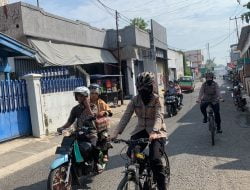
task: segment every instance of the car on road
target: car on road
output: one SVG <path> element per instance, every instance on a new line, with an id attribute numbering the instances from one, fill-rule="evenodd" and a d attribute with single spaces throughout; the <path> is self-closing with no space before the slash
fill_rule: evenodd
<path id="1" fill-rule="evenodd" d="M 179 82 L 179 83 L 181 90 L 186 91 L 193 92 L 195 87 L 195 83 L 193 77 L 191 76 L 182 76 L 184 77 L 180 77 Z"/>

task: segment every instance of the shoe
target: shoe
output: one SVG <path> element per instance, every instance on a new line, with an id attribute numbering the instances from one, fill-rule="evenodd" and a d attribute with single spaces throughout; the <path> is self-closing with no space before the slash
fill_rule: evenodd
<path id="1" fill-rule="evenodd" d="M 181 106 L 184 106 L 183 103 L 180 103 Z"/>
<path id="2" fill-rule="evenodd" d="M 103 158 L 103 162 L 108 162 L 109 161 L 108 156 L 109 155 L 104 155 Z"/>
<path id="3" fill-rule="evenodd" d="M 104 169 L 101 164 L 97 164 L 96 167 L 97 165 L 97 171 L 99 174 L 103 172 Z"/>
<path id="4" fill-rule="evenodd" d="M 203 121 L 203 123 L 207 123 L 207 118 L 204 118 Z"/>
<path id="5" fill-rule="evenodd" d="M 222 131 L 221 129 L 217 129 L 217 133 L 220 133 L 221 135 Z"/>

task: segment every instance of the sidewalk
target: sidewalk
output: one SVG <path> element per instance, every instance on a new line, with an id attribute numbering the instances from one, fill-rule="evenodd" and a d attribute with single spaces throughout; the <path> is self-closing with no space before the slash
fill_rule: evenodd
<path id="1" fill-rule="evenodd" d="M 0 180 L 18 171 L 49 157 L 54 155 L 56 148 L 61 142 L 63 137 L 61 136 L 57 136 L 52 134 L 41 138 L 28 137 L 24 137 L 0 143 L 0 155 L 1 159 L 0 166 Z M 111 128 L 117 125 L 119 121 L 122 114 L 125 110 L 129 101 L 130 100 L 125 100 L 123 105 L 115 108 L 111 108 L 113 113 L 113 116 L 111 120 Z"/>

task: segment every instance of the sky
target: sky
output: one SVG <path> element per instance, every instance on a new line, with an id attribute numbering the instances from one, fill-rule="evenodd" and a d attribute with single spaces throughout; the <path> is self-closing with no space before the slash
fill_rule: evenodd
<path id="1" fill-rule="evenodd" d="M 129 24 L 128 20 L 137 17 L 141 17 L 150 24 L 150 19 L 153 19 L 162 25 L 167 28 L 167 37 L 169 47 L 185 51 L 187 50 L 202 49 L 206 60 L 208 58 L 207 45 L 209 42 L 210 50 L 210 57 L 215 59 L 215 64 L 226 64 L 230 59 L 229 57 L 230 45 L 237 43 L 237 36 L 235 20 L 230 21 L 229 18 L 232 17 L 239 16 L 247 10 L 242 5 L 248 2 L 248 0 L 241 0 L 241 5 L 238 4 L 237 0 L 153 0 L 99 0 L 109 7 L 121 13 L 121 17 L 119 23 L 119 27 L 123 27 Z M 75 20 L 81 20 L 88 23 L 93 26 L 106 29 L 115 28 L 115 24 L 114 11 L 105 9 L 97 0 L 39 0 L 40 5 L 45 11 L 64 17 Z M 241 27 L 247 25 L 238 18 L 239 34 Z M 23 0 L 23 2 L 36 5 L 37 0 Z M 10 3 L 15 2 L 20 0 L 9 0 Z"/>

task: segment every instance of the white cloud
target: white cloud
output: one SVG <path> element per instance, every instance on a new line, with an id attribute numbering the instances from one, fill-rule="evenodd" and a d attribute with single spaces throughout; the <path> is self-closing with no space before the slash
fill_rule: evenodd
<path id="1" fill-rule="evenodd" d="M 168 42 L 173 46 L 181 49 L 204 48 L 205 44 L 209 42 L 212 46 L 225 37 L 222 34 L 229 35 L 229 17 L 241 12 L 243 7 L 239 6 L 236 11 L 238 5 L 236 0 L 165 0 L 100 0 L 106 5 L 118 11 L 130 18 L 139 17 L 144 17 L 147 21 L 152 18 L 167 28 Z M 45 10 L 74 20 L 78 19 L 89 23 L 94 26 L 101 28 L 115 28 L 115 19 L 95 0 L 63 0 L 41 0 L 40 3 Z M 235 43 L 236 35 L 233 35 L 230 39 L 226 40 L 221 44 L 211 49 L 211 55 L 219 62 L 225 62 L 225 56 L 228 56 L 229 43 Z M 122 27 L 128 24 L 125 20 L 121 20 L 120 25 Z M 231 22 L 230 27 L 232 32 L 235 23 Z M 34 0 L 27 0 L 24 2 L 35 3 L 37 2 Z M 242 3 L 246 3 L 247 0 L 242 1 Z M 113 11 L 110 12 L 114 15 Z M 13 2 L 16 0 L 10 0 Z"/>

